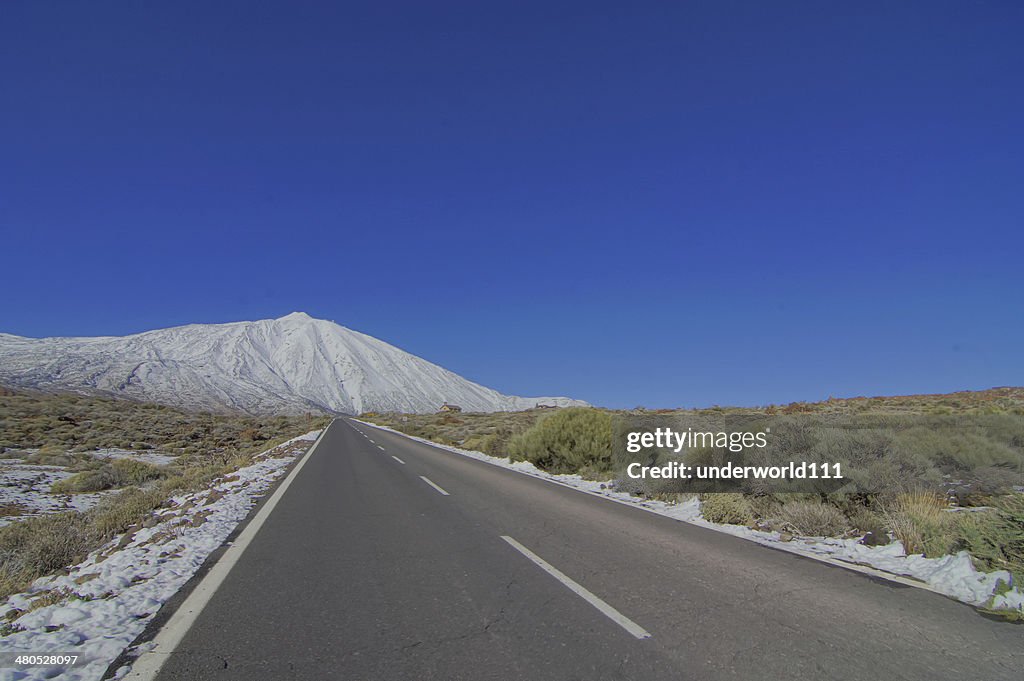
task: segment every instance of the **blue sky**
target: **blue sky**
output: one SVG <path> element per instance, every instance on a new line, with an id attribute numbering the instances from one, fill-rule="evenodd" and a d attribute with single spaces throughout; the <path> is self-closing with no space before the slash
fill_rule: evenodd
<path id="1" fill-rule="evenodd" d="M 501 391 L 516 394 L 565 394 L 616 407 L 778 403 L 841 396 L 934 392 L 1024 384 L 1024 168 L 1024 5 L 1016 2 L 822 2 L 539 3 L 345 2 L 6 3 L 0 29 L 0 234 L 5 263 L 0 330 L 27 336 L 121 334 L 180 324 L 277 317 L 297 309 L 369 333 Z"/>

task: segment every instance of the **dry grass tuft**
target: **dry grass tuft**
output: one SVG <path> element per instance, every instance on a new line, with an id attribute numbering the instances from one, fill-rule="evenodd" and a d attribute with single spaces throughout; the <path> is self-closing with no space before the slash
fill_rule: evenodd
<path id="1" fill-rule="evenodd" d="M 840 536 L 851 530 L 850 523 L 844 514 L 834 506 L 814 501 L 792 501 L 783 504 L 778 512 L 778 516 L 781 521 L 792 528 L 796 533 L 805 536 L 824 536 L 829 537 Z"/>
<path id="2" fill-rule="evenodd" d="M 887 527 L 897 539 L 901 541 L 907 554 L 923 554 L 928 557 L 936 557 L 948 554 L 956 546 L 958 539 L 958 518 L 953 514 L 948 512 L 945 501 L 934 493 L 924 490 L 900 494 L 881 505 L 881 512 Z"/>

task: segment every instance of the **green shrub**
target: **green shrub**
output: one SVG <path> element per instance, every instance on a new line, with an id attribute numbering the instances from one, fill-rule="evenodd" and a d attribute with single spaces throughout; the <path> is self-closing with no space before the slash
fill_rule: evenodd
<path id="1" fill-rule="evenodd" d="M 99 469 L 82 472 L 53 484 L 50 491 L 57 494 L 94 492 L 134 485 L 139 485 L 149 481 L 166 477 L 167 473 L 166 468 L 131 459 L 123 458 L 104 464 Z"/>
<path id="2" fill-rule="evenodd" d="M 167 500 L 167 494 L 161 489 L 143 490 L 133 488 L 102 500 L 98 505 L 85 514 L 90 524 L 90 528 L 95 536 L 104 540 L 126 531 L 130 527 L 142 519 L 151 511 L 162 506 Z"/>
<path id="3" fill-rule="evenodd" d="M 710 522 L 743 525 L 750 525 L 754 519 L 750 505 L 746 498 L 740 493 L 714 493 L 701 496 L 701 512 L 704 518 Z"/>
<path id="4" fill-rule="evenodd" d="M 990 511 L 966 514 L 959 527 L 962 544 L 985 570 L 1008 570 L 1013 574 L 1015 585 L 1024 586 L 1024 495 L 1014 494 L 999 500 L 996 508 Z"/>
<path id="5" fill-rule="evenodd" d="M 527 461 L 544 470 L 556 473 L 577 473 L 586 468 L 596 472 L 606 472 L 612 469 L 612 421 L 608 412 L 587 408 L 572 408 L 558 411 L 541 419 L 529 430 L 512 438 L 508 446 L 510 458 L 516 461 Z"/>

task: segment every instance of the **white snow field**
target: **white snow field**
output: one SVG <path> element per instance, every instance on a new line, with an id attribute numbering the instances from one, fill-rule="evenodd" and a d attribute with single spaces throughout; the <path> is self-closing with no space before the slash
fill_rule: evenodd
<path id="1" fill-rule="evenodd" d="M 35 581 L 29 591 L 9 597 L 1 610 L 31 610 L 33 599 L 49 592 L 63 592 L 68 596 L 59 602 L 30 611 L 14 621 L 15 631 L 0 640 L 0 653 L 80 654 L 85 663 L 70 667 L 0 668 L 0 679 L 15 681 L 59 678 L 63 681 L 99 681 L 107 668 L 142 631 L 160 607 L 194 574 L 212 551 L 219 547 L 276 479 L 280 477 L 303 449 L 295 446 L 314 441 L 322 431 L 314 431 L 290 440 L 258 456 L 253 464 L 217 480 L 208 489 L 173 497 L 169 507 L 158 510 L 155 524 L 116 537 L 68 571 L 67 575 L 44 577 Z"/>
<path id="2" fill-rule="evenodd" d="M 539 405 L 573 406 L 587 403 L 562 397 L 527 398 L 504 395 L 370 336 L 297 312 L 275 320 L 184 326 L 119 337 L 33 339 L 0 333 L 0 383 L 15 387 L 99 393 L 195 409 L 232 409 L 255 413 L 301 413 L 320 410 L 352 414 L 375 411 L 434 412 L 446 402 L 470 411 L 516 411 Z"/>
<path id="3" fill-rule="evenodd" d="M 901 582 L 908 585 L 924 588 L 972 605 L 997 610 L 1024 611 L 1024 593 L 1018 585 L 1004 593 L 996 593 L 1014 582 L 1008 570 L 984 573 L 975 569 L 967 552 L 931 559 L 919 554 L 907 555 L 899 540 L 884 546 L 873 547 L 861 544 L 857 540 L 822 537 L 797 537 L 785 542 L 779 533 L 755 530 L 745 526 L 713 523 L 702 518 L 698 498 L 678 505 L 636 497 L 624 492 L 617 492 L 608 484 L 584 479 L 578 475 L 548 473 L 527 462 L 494 457 L 481 452 L 440 444 L 426 439 L 405 434 L 391 428 L 359 420 L 361 424 L 390 432 L 465 456 L 570 487 L 678 520 L 833 564 Z"/>

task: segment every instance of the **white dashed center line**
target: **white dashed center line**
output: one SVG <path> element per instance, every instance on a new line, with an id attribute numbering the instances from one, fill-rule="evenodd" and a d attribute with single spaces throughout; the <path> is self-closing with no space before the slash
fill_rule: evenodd
<path id="1" fill-rule="evenodd" d="M 501 538 L 572 591 L 589 603 L 614 622 L 638 639 L 650 638 L 651 634 L 579 584 L 548 563 L 511 537 L 503 535 Z"/>
<path id="2" fill-rule="evenodd" d="M 445 496 L 449 496 L 449 493 L 439 486 L 424 476 L 420 476 L 421 479 L 441 494 Z"/>

